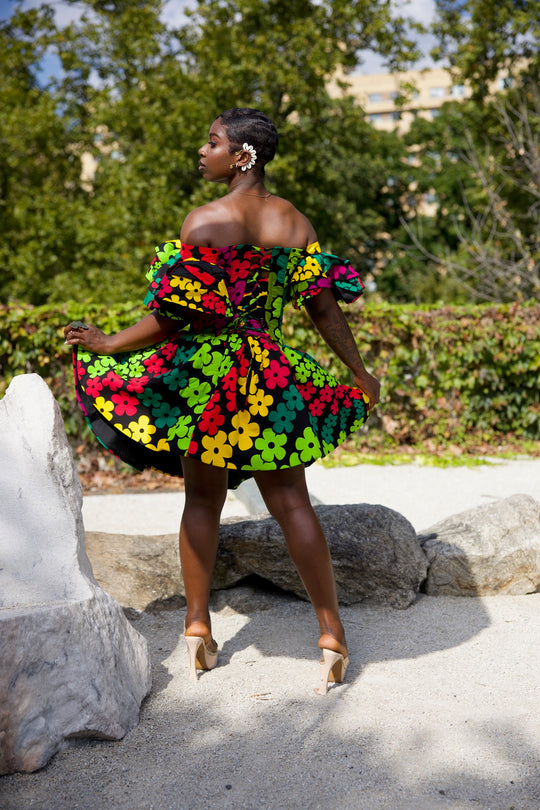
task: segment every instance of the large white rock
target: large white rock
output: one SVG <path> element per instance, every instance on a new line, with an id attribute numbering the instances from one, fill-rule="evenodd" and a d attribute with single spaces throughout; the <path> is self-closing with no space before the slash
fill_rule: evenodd
<path id="1" fill-rule="evenodd" d="M 18 771 L 33 771 L 45 765 L 70 737 L 85 736 L 119 739 L 138 722 L 140 704 L 152 685 L 146 640 L 128 623 L 119 605 L 96 584 L 85 549 L 82 516 L 82 491 L 65 433 L 59 408 L 44 381 L 36 374 L 16 376 L 0 405 L 0 774 Z"/>

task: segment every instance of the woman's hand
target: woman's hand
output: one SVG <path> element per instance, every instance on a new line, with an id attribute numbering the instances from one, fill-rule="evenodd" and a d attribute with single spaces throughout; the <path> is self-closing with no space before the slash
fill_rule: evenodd
<path id="1" fill-rule="evenodd" d="M 111 342 L 111 338 L 96 327 L 84 324 L 79 325 L 77 324 L 69 324 L 64 327 L 64 332 L 65 344 L 73 346 L 80 346 L 95 354 L 101 355 L 105 355 L 113 353 Z"/>
<path id="2" fill-rule="evenodd" d="M 353 377 L 355 385 L 360 388 L 363 392 L 367 394 L 370 400 L 369 405 L 370 408 L 380 402 L 380 384 L 378 380 L 364 369 Z"/>

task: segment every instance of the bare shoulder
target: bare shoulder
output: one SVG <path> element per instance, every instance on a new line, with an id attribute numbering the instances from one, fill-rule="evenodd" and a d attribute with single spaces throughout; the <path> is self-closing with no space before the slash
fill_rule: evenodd
<path id="1" fill-rule="evenodd" d="M 317 240 L 316 232 L 309 219 L 288 200 L 276 196 L 275 200 L 276 212 L 283 228 L 283 223 L 287 223 L 287 228 L 289 231 L 288 239 L 295 244 L 302 244 L 309 245 Z"/>
<path id="2" fill-rule="evenodd" d="M 186 217 L 182 225 L 180 236 L 181 241 L 190 244 L 202 245 L 211 244 L 212 240 L 213 232 L 216 226 L 226 215 L 225 207 L 221 199 L 217 199 L 192 210 Z"/>

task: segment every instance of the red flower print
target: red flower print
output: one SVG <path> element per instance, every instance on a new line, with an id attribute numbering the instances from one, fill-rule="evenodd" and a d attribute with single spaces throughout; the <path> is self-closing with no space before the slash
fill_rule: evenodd
<path id="1" fill-rule="evenodd" d="M 283 388 L 287 385 L 289 376 L 289 370 L 288 366 L 281 365 L 276 359 L 270 361 L 269 366 L 263 369 L 263 372 L 268 388 L 273 389 L 277 387 Z"/>
<path id="2" fill-rule="evenodd" d="M 298 385 L 298 389 L 300 392 L 304 400 L 310 400 L 317 392 L 317 390 L 311 381 L 308 380 L 305 384 Z"/>
<path id="3" fill-rule="evenodd" d="M 86 371 L 82 365 L 80 361 L 77 361 L 76 371 L 75 375 L 79 380 L 82 376 L 86 374 Z"/>
<path id="4" fill-rule="evenodd" d="M 331 402 L 334 397 L 333 389 L 326 383 L 323 388 L 319 391 L 319 395 L 322 401 L 327 402 Z"/>
<path id="5" fill-rule="evenodd" d="M 241 261 L 237 261 L 233 262 L 230 272 L 230 279 L 232 283 L 236 282 L 237 280 L 247 278 L 249 274 L 251 264 L 248 258 Z"/>
<path id="6" fill-rule="evenodd" d="M 143 393 L 146 386 L 150 379 L 149 375 L 144 375 L 137 378 L 132 378 L 129 382 L 127 386 L 127 390 L 136 393 Z"/>
<path id="7" fill-rule="evenodd" d="M 207 407 L 203 413 L 200 420 L 199 425 L 201 431 L 206 433 L 211 436 L 214 436 L 217 432 L 219 427 L 224 424 L 225 418 L 218 405 L 211 408 Z"/>
<path id="8" fill-rule="evenodd" d="M 92 397 L 97 396 L 103 388 L 102 384 L 98 377 L 89 378 L 86 384 L 86 394 Z"/>
<path id="9" fill-rule="evenodd" d="M 232 391 L 236 389 L 237 382 L 238 378 L 238 372 L 236 368 L 232 367 L 223 379 L 222 384 L 222 388 L 226 391 Z"/>
<path id="10" fill-rule="evenodd" d="M 176 354 L 177 349 L 177 345 L 170 342 L 163 347 L 162 352 L 166 359 L 169 360 Z"/>
<path id="11" fill-rule="evenodd" d="M 108 386 L 111 390 L 111 391 L 115 391 L 122 387 L 123 383 L 123 379 L 112 370 L 109 370 L 107 374 L 103 379 L 102 382 L 104 386 Z"/>
<path id="12" fill-rule="evenodd" d="M 137 413 L 137 408 L 138 402 L 137 398 L 130 395 L 124 392 L 121 392 L 110 397 L 115 404 L 114 413 L 120 416 L 122 415 L 133 416 Z"/>
<path id="13" fill-rule="evenodd" d="M 325 409 L 325 405 L 323 401 L 319 398 L 312 401 L 308 406 L 311 414 L 314 416 L 321 416 Z"/>
<path id="14" fill-rule="evenodd" d="M 156 375 L 166 372 L 167 370 L 164 366 L 164 360 L 155 353 L 150 357 L 143 360 L 143 363 L 146 367 L 149 373 L 155 376 Z"/>

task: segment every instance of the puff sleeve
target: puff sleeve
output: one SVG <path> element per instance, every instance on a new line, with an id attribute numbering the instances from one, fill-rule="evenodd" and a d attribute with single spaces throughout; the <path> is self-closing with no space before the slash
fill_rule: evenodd
<path id="1" fill-rule="evenodd" d="M 158 246 L 147 276 L 150 284 L 143 304 L 153 311 L 159 310 L 160 314 L 179 320 L 192 320 L 201 316 L 229 318 L 233 313 L 223 273 L 219 266 L 211 261 L 212 257 L 211 251 L 206 250 L 200 259 L 192 250 L 184 253 L 180 240 L 171 240 Z"/>
<path id="2" fill-rule="evenodd" d="M 351 303 L 363 294 L 364 287 L 357 272 L 348 261 L 332 254 L 321 252 L 319 245 L 315 243 L 304 250 L 296 249 L 290 249 L 286 267 L 286 280 L 285 285 L 287 301 L 291 302 L 295 308 L 299 309 L 308 300 L 319 293 L 323 289 L 331 289 L 336 299 Z"/>

